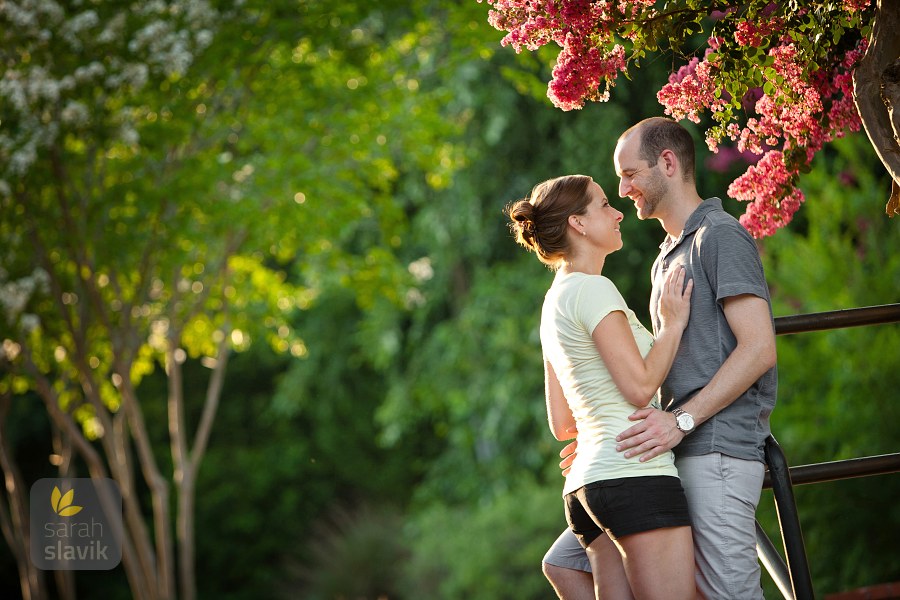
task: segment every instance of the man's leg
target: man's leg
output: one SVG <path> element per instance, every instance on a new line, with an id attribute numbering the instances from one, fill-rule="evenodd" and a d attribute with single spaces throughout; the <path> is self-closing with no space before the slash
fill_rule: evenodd
<path id="1" fill-rule="evenodd" d="M 706 455 L 677 458 L 676 464 L 688 501 L 693 527 L 694 548 L 697 567 L 697 587 L 708 600 L 729 600 L 737 598 L 752 600 L 763 598 L 760 580 L 761 571 L 756 551 L 755 515 L 761 492 L 764 475 L 764 463 L 738 459 L 716 453 Z"/>
<path id="2" fill-rule="evenodd" d="M 542 564 L 543 572 L 561 600 L 594 600 L 594 587 L 590 563 L 585 550 L 581 545 L 570 528 L 566 528 L 554 543 L 545 555 Z"/>

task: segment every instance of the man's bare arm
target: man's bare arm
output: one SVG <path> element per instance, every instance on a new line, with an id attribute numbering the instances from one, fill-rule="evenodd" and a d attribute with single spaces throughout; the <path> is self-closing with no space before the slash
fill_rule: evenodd
<path id="1" fill-rule="evenodd" d="M 725 299 L 723 305 L 725 316 L 737 340 L 737 346 L 707 385 L 697 394 L 683 405 L 684 410 L 692 415 L 697 425 L 707 420 L 734 401 L 777 362 L 775 337 L 767 302 L 763 299 L 753 295 L 746 294 Z M 624 451 L 627 458 L 638 455 L 643 462 L 671 449 L 683 439 L 684 434 L 675 427 L 675 418 L 671 413 L 654 409 L 640 409 L 628 417 L 639 422 L 617 436 L 617 450 Z"/>

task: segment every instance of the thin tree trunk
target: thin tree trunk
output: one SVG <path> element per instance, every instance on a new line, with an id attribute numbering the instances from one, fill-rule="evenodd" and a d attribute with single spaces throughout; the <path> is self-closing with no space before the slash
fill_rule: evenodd
<path id="1" fill-rule="evenodd" d="M 52 437 L 54 456 L 51 461 L 58 469 L 60 477 L 64 478 L 73 477 L 72 464 L 72 445 L 63 431 L 51 419 Z M 75 600 L 77 596 L 74 574 L 72 570 L 55 570 L 54 575 L 58 597 L 62 600 Z"/>
<path id="2" fill-rule="evenodd" d="M 219 344 L 214 368 L 208 387 L 202 415 L 193 442 L 193 447 L 189 449 L 181 466 L 178 494 L 178 513 L 176 519 L 176 531 L 179 553 L 180 587 L 182 600 L 193 600 L 196 596 L 195 563 L 195 533 L 194 521 L 196 494 L 196 480 L 207 446 L 221 397 L 229 355 L 227 330 Z"/>
<path id="3" fill-rule="evenodd" d="M 6 540 L 16 559 L 23 600 L 43 600 L 48 597 L 43 573 L 33 565 L 30 554 L 31 549 L 30 526 L 26 489 L 6 435 L 6 420 L 11 406 L 12 396 L 4 393 L 0 398 L 0 467 L 3 471 L 7 503 L 0 503 L 0 527 Z"/>
<path id="4" fill-rule="evenodd" d="M 194 600 L 196 590 L 193 584 L 192 569 L 192 561 L 184 554 L 185 528 L 183 509 L 185 478 L 192 476 L 189 472 L 186 427 L 184 412 L 184 396 L 182 362 L 178 356 L 180 349 L 179 344 L 180 332 L 170 325 L 168 344 L 166 355 L 166 367 L 168 386 L 168 422 L 170 445 L 174 471 L 173 476 L 177 495 L 176 538 L 179 548 L 179 564 L 181 600 Z"/>
<path id="5" fill-rule="evenodd" d="M 129 502 L 126 498 L 127 490 L 122 489 L 125 518 L 122 545 L 122 562 L 135 600 L 152 600 L 157 597 L 155 591 L 155 578 L 149 576 L 142 566 L 141 552 L 135 549 L 141 546 L 141 540 L 146 540 L 146 531 L 142 531 L 143 519 L 135 497 Z M 102 459 L 95 449 L 83 436 L 79 426 L 59 407 L 59 401 L 48 380 L 39 373 L 32 361 L 28 358 L 25 363 L 36 383 L 38 391 L 52 420 L 65 433 L 87 465 L 90 476 L 97 479 L 109 477 Z"/>

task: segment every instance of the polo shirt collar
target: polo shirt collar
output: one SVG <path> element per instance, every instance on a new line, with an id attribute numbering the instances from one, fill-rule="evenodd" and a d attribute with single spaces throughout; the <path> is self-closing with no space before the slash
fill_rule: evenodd
<path id="1" fill-rule="evenodd" d="M 686 235 L 694 233 L 700 226 L 706 215 L 715 210 L 722 210 L 722 200 L 716 196 L 703 201 L 688 218 L 684 228 L 680 235 L 677 239 L 673 240 L 667 235 L 659 248 L 664 250 L 667 248 L 673 247 L 682 241 Z"/>

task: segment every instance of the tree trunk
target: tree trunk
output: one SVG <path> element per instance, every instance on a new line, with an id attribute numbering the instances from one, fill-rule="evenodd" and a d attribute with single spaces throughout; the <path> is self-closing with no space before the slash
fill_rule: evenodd
<path id="1" fill-rule="evenodd" d="M 854 99 L 865 130 L 877 154 L 892 178 L 892 192 L 885 211 L 891 217 L 900 214 L 900 129 L 900 115 L 894 112 L 895 107 L 900 106 L 900 36 L 896 35 L 900 28 L 900 3 L 895 0 L 878 0 L 876 13 L 866 53 L 854 72 Z"/>
<path id="2" fill-rule="evenodd" d="M 225 373 L 229 356 L 227 326 L 218 347 L 215 365 L 208 387 L 202 415 L 190 448 L 187 441 L 187 427 L 184 417 L 184 399 L 180 365 L 176 363 L 171 364 L 169 376 L 169 412 L 170 434 L 177 492 L 176 534 L 178 546 L 180 583 L 179 587 L 181 600 L 192 600 L 196 599 L 194 514 L 195 508 L 196 480 L 205 452 L 223 389 Z M 169 357 L 174 360 L 175 339 L 171 339 Z"/>
<path id="3" fill-rule="evenodd" d="M 17 563 L 23 600 L 43 600 L 48 597 L 43 572 L 34 566 L 30 554 L 31 545 L 29 511 L 25 485 L 18 468 L 6 435 L 6 420 L 11 406 L 12 394 L 3 394 L 0 398 L 0 464 L 4 477 L 7 504 L 0 502 L 0 527 L 7 542 L 13 553 Z"/>
<path id="4" fill-rule="evenodd" d="M 51 463 L 57 466 L 60 477 L 64 478 L 73 477 L 72 462 L 72 445 L 63 431 L 58 428 L 51 419 L 52 437 L 54 455 L 51 459 Z M 54 575 L 58 595 L 61 600 L 77 600 L 74 572 L 69 570 L 55 570 Z"/>

